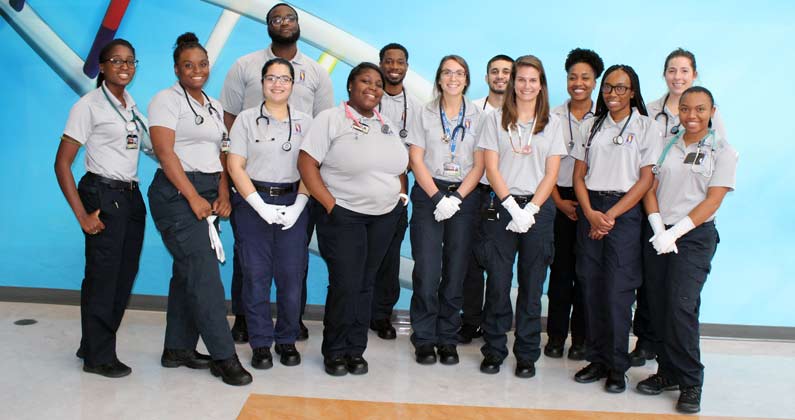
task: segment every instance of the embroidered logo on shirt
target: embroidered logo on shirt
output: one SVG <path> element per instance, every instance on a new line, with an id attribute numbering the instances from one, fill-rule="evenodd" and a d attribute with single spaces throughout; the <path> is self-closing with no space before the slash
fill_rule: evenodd
<path id="1" fill-rule="evenodd" d="M 627 144 L 631 144 L 635 139 L 635 135 L 630 133 L 631 134 L 628 134 L 626 142 Z"/>
<path id="2" fill-rule="evenodd" d="M 295 123 L 294 125 L 295 129 L 295 133 L 300 134 L 302 131 L 302 129 L 299 123 Z"/>
<path id="3" fill-rule="evenodd" d="M 303 82 L 305 79 L 305 71 L 301 70 L 299 74 L 299 81 Z"/>

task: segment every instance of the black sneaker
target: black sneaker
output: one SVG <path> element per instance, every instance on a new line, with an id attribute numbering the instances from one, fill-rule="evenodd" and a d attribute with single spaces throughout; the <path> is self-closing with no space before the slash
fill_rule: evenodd
<path id="1" fill-rule="evenodd" d="M 119 378 L 127 376 L 131 373 L 131 368 L 118 360 L 118 359 L 113 360 L 115 361 L 93 367 L 84 363 L 83 367 L 83 371 L 96 374 L 110 378 Z"/>
<path id="2" fill-rule="evenodd" d="M 578 361 L 585 360 L 586 354 L 586 348 L 585 344 L 573 344 L 570 348 L 567 356 L 569 360 L 573 360 Z"/>
<path id="3" fill-rule="evenodd" d="M 416 347 L 415 350 L 415 356 L 417 363 L 425 365 L 435 364 L 437 360 L 436 355 L 433 344 L 424 344 Z"/>
<path id="4" fill-rule="evenodd" d="M 545 356 L 552 358 L 562 358 L 564 350 L 565 339 L 557 337 L 550 337 L 547 343 L 544 348 L 544 352 Z"/>
<path id="5" fill-rule="evenodd" d="M 630 362 L 631 366 L 636 367 L 644 366 L 647 360 L 654 360 L 656 357 L 656 353 L 650 350 L 645 349 L 640 346 L 636 346 L 635 348 L 629 355 Z"/>
<path id="6" fill-rule="evenodd" d="M 451 344 L 447 344 L 438 346 L 437 350 L 439 358 L 440 363 L 446 365 L 454 365 L 459 363 L 459 356 L 457 352 L 456 346 Z"/>
<path id="7" fill-rule="evenodd" d="M 534 362 L 527 360 L 517 360 L 515 371 L 515 376 L 522 378 L 531 378 L 535 376 L 536 370 L 535 372 Z"/>
<path id="8" fill-rule="evenodd" d="M 480 372 L 487 374 L 494 374 L 499 373 L 501 364 L 502 364 L 502 359 L 494 355 L 488 354 L 484 358 L 480 366 Z"/>
<path id="9" fill-rule="evenodd" d="M 602 363 L 595 362 L 589 364 L 585 367 L 577 372 L 574 377 L 575 381 L 579 383 L 590 383 L 595 382 L 608 375 L 608 368 Z"/>
<path id="10" fill-rule="evenodd" d="M 483 334 L 481 329 L 477 326 L 469 324 L 463 324 L 457 333 L 457 338 L 458 342 L 462 344 L 466 344 L 470 343 L 473 339 L 482 337 Z"/>
<path id="11" fill-rule="evenodd" d="M 253 349 L 251 364 L 255 369 L 270 369 L 273 365 L 272 356 L 269 347 L 259 347 Z"/>
<path id="12" fill-rule="evenodd" d="M 161 366 L 168 368 L 174 368 L 182 366 L 185 366 L 192 369 L 208 369 L 212 357 L 200 353 L 194 350 L 168 349 L 164 349 L 161 358 Z"/>
<path id="13" fill-rule="evenodd" d="M 218 361 L 214 360 L 210 362 L 210 370 L 213 376 L 220 377 L 224 383 L 231 385 L 238 386 L 250 384 L 253 380 L 251 374 L 243 368 L 236 354 L 228 359 Z"/>
<path id="14" fill-rule="evenodd" d="M 623 393 L 626 389 L 625 373 L 623 371 L 609 370 L 605 384 L 605 390 L 609 393 Z"/>
<path id="15" fill-rule="evenodd" d="M 368 373 L 368 363 L 362 356 L 358 355 L 359 356 L 346 356 L 345 361 L 348 373 L 355 375 L 363 375 Z"/>
<path id="16" fill-rule="evenodd" d="M 275 344 L 274 349 L 276 354 L 280 355 L 280 363 L 285 366 L 295 366 L 301 363 L 301 357 L 294 344 Z"/>
<path id="17" fill-rule="evenodd" d="M 677 390 L 679 387 L 674 381 L 659 374 L 655 374 L 650 376 L 646 379 L 638 383 L 636 387 L 639 393 L 647 395 L 658 395 L 665 391 Z"/>
<path id="18" fill-rule="evenodd" d="M 702 390 L 702 386 L 689 386 L 687 387 L 681 387 L 680 395 L 676 405 L 677 411 L 691 414 L 700 412 L 700 405 Z"/>
<path id="19" fill-rule="evenodd" d="M 378 337 L 385 340 L 392 340 L 396 338 L 396 330 L 392 325 L 389 319 L 382 319 L 378 320 L 374 320 L 370 322 L 370 329 L 377 332 Z"/>
<path id="20" fill-rule="evenodd" d="M 232 337 L 235 342 L 240 344 L 248 342 L 249 337 L 248 336 L 247 325 L 246 320 L 244 315 L 236 315 L 235 320 L 233 326 L 231 330 Z"/>

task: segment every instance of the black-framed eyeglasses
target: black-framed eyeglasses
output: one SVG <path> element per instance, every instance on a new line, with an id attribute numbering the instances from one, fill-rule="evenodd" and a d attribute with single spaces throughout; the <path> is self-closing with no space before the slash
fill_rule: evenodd
<path id="1" fill-rule="evenodd" d="M 274 17 L 269 20 L 269 24 L 273 26 L 278 26 L 282 24 L 283 23 L 295 23 L 297 20 L 297 16 L 293 14 L 288 14 L 290 15 L 282 16 L 278 16 Z"/>
<path id="2" fill-rule="evenodd" d="M 601 93 L 608 94 L 614 91 L 618 95 L 623 95 L 632 88 L 622 85 L 612 85 L 608 83 L 604 83 L 601 88 Z"/>
<path id="3" fill-rule="evenodd" d="M 128 60 L 123 60 L 116 58 L 110 58 L 112 59 L 105 60 L 105 62 L 109 62 L 114 68 L 118 68 L 122 66 L 123 64 L 127 64 L 129 68 L 130 67 L 134 67 L 133 68 L 137 66 L 139 62 L 140 61 L 136 59 Z"/>
<path id="4" fill-rule="evenodd" d="M 280 76 L 272 75 L 268 75 L 264 76 L 263 80 L 273 84 L 279 83 L 284 84 L 290 84 L 293 80 L 290 76 L 284 75 Z"/>

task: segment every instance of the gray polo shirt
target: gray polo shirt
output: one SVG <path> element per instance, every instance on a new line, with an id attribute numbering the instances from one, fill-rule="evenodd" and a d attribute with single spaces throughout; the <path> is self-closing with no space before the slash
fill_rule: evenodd
<path id="1" fill-rule="evenodd" d="M 114 110 L 114 106 L 124 117 L 126 121 L 131 121 L 133 113 L 146 122 L 133 99 L 125 89 L 123 94 L 127 107 L 122 107 L 121 102 L 108 91 L 108 96 L 113 104 L 108 101 L 100 87 L 83 96 L 72 107 L 63 133 L 85 146 L 85 167 L 87 171 L 111 179 L 123 181 L 138 180 L 137 173 L 142 128 L 137 122 L 139 146 L 134 149 L 127 149 L 127 134 L 126 123 Z"/>
<path id="2" fill-rule="evenodd" d="M 300 180 L 300 176 L 297 166 L 298 154 L 304 138 L 310 127 L 312 120 L 309 115 L 291 109 L 292 127 L 288 118 L 280 122 L 273 117 L 265 107 L 256 106 L 243 111 L 237 116 L 230 132 L 231 145 L 230 152 L 246 159 L 245 170 L 251 180 L 274 183 L 291 183 Z M 289 150 L 283 150 L 289 138 Z M 262 115 L 268 118 L 260 118 L 260 109 L 262 109 Z"/>
<path id="3" fill-rule="evenodd" d="M 466 104 L 466 112 L 461 123 L 465 129 L 462 141 L 460 128 L 455 135 L 456 149 L 454 162 L 460 166 L 460 174 L 456 176 L 445 175 L 443 170 L 444 164 L 451 161 L 451 143 L 441 141 L 445 133 L 441 122 L 438 101 L 434 100 L 423 106 L 421 111 L 411 123 L 411 128 L 407 143 L 424 149 L 424 163 L 434 179 L 450 182 L 461 182 L 471 170 L 473 166 L 481 114 L 481 110 L 465 98 Z M 459 125 L 458 114 L 447 116 L 451 123 L 450 130 Z"/>
<path id="4" fill-rule="evenodd" d="M 660 98 L 647 104 L 648 116 L 656 120 L 664 132 L 665 140 L 672 138 L 675 134 L 671 133 L 672 127 L 679 125 L 679 130 L 684 131 L 684 127 L 680 125 L 680 120 L 678 115 L 673 115 L 668 107 L 664 106 L 665 94 Z M 716 109 L 715 114 L 712 119 L 712 128 L 716 130 L 717 135 L 721 138 L 727 138 L 725 126 L 719 110 Z M 667 115 L 667 125 L 666 122 L 666 117 L 661 114 Z"/>
<path id="5" fill-rule="evenodd" d="M 558 178 L 557 185 L 561 187 L 573 187 L 573 180 L 572 182 L 574 163 L 575 159 L 570 154 L 575 144 L 584 142 L 580 129 L 581 124 L 587 120 L 593 118 L 595 110 L 595 100 L 593 103 L 591 111 L 585 114 L 582 120 L 578 120 L 574 115 L 569 113 L 568 109 L 569 99 L 565 103 L 553 109 L 551 113 L 558 116 L 560 118 L 563 130 L 564 141 L 568 152 L 567 155 L 561 158 L 560 167 Z"/>
<path id="6" fill-rule="evenodd" d="M 640 168 L 655 164 L 663 148 L 662 130 L 656 122 L 650 118 L 640 114 L 637 109 L 633 109 L 629 123 L 623 133 L 624 143 L 620 145 L 614 144 L 613 140 L 620 132 L 627 118 L 616 122 L 607 114 L 603 124 L 592 140 L 587 163 L 589 167 L 588 172 L 585 177 L 585 184 L 589 190 L 598 191 L 612 191 L 627 192 L 638 180 L 640 176 Z M 593 118 L 581 123 L 581 141 L 575 144 L 571 154 L 576 160 L 585 161 L 585 147 L 592 127 L 599 118 Z"/>
<path id="7" fill-rule="evenodd" d="M 684 163 L 686 155 L 696 152 L 698 147 L 696 142 L 687 147 L 681 137 L 669 150 L 657 176 L 659 183 L 657 190 L 658 205 L 663 222 L 668 225 L 673 225 L 686 216 L 700 203 L 706 198 L 708 189 L 712 187 L 726 187 L 733 191 L 736 183 L 736 168 L 738 160 L 738 154 L 734 148 L 716 133 L 716 137 L 708 137 L 701 149 L 700 154 L 706 154 L 700 164 Z M 714 220 L 716 214 L 712 214 L 706 221 Z"/>
<path id="8" fill-rule="evenodd" d="M 519 123 L 523 135 L 519 138 L 519 132 L 512 129 L 513 147 L 507 131 L 502 128 L 501 120 L 503 115 L 502 110 L 496 110 L 486 115 L 479 136 L 478 147 L 485 150 L 497 151 L 499 158 L 499 172 L 509 189 L 510 194 L 517 195 L 527 195 L 534 194 L 546 171 L 546 160 L 549 156 L 558 155 L 563 156 L 567 155 L 566 147 L 564 143 L 560 119 L 555 115 L 550 115 L 550 120 L 541 132 L 534 134 L 530 140 L 531 154 L 525 154 L 516 153 L 514 149 L 519 150 L 528 143 L 532 126 L 532 120 L 529 124 Z"/>
<path id="9" fill-rule="evenodd" d="M 417 114 L 421 111 L 422 105 L 417 99 L 407 93 L 404 86 L 404 92 L 395 96 L 389 95 L 385 90 L 379 107 L 379 112 L 385 117 L 396 125 L 391 127 L 395 132 L 399 134 L 400 130 L 404 128 L 404 120 L 405 122 L 405 128 L 410 134 L 411 132 L 408 125 L 413 115 Z M 406 109 L 408 116 L 404 116 L 404 102 Z M 402 140 L 405 144 L 407 138 Z"/>
<path id="10" fill-rule="evenodd" d="M 173 130 L 175 134 L 174 150 L 180 161 L 185 172 L 217 173 L 223 170 L 220 160 L 221 144 L 222 138 L 227 132 L 222 120 L 223 110 L 221 103 L 211 97 L 202 105 L 191 96 L 187 94 L 187 100 L 183 88 L 176 82 L 172 87 L 158 92 L 149 104 L 148 111 L 151 126 L 160 126 Z M 196 125 L 194 111 L 204 119 L 202 124 Z M 188 104 L 190 100 L 193 110 Z M 209 109 L 211 103 L 214 110 Z"/>
<path id="11" fill-rule="evenodd" d="M 266 49 L 256 51 L 241 57 L 233 65 L 227 74 L 220 96 L 220 100 L 227 112 L 237 116 L 242 110 L 259 105 L 264 99 L 262 91 L 261 73 L 263 65 L 269 60 L 275 57 L 270 46 Z M 333 107 L 334 100 L 331 80 L 325 68 L 299 51 L 290 61 L 294 68 L 295 74 L 293 90 L 288 103 L 296 110 L 314 116 L 326 109 Z"/>
<path id="12" fill-rule="evenodd" d="M 382 133 L 382 125 L 377 116 L 366 118 L 358 114 L 353 108 L 348 107 L 354 118 L 369 126 L 368 134 L 364 134 L 352 128 L 353 121 L 346 117 L 344 105 L 321 112 L 314 121 L 300 148 L 320 163 L 320 174 L 327 188 L 336 200 L 336 204 L 346 209 L 369 215 L 381 215 L 390 212 L 398 203 L 401 185 L 399 177 L 404 173 L 408 165 L 408 153 L 400 139 L 394 124 L 385 118 L 384 124 L 390 127 L 388 133 Z"/>

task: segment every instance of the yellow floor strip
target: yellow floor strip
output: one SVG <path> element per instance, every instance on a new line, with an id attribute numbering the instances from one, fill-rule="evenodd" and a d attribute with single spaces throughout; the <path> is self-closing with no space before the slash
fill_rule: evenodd
<path id="1" fill-rule="evenodd" d="M 675 419 L 730 420 L 740 418 L 730 417 L 700 416 L 687 416 L 671 414 L 656 414 L 534 409 L 439 405 L 360 401 L 251 394 L 237 418 L 242 420 L 255 419 L 269 419 L 290 420 L 307 419 L 340 420 L 344 419 L 369 420 L 393 419 L 428 420 L 471 420 L 488 419 L 511 420 L 594 420 L 598 419 L 633 420 L 671 420 Z"/>

